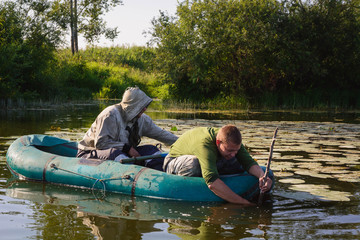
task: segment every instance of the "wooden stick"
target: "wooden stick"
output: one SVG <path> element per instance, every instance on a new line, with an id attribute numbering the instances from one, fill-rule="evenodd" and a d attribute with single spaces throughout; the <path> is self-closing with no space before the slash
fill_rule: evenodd
<path id="1" fill-rule="evenodd" d="M 166 155 L 169 153 L 165 152 L 164 153 L 151 155 L 137 157 L 121 159 L 120 162 L 121 163 L 134 163 L 136 161 L 143 161 L 149 159 L 157 158 L 166 157 Z"/>
<path id="2" fill-rule="evenodd" d="M 269 172 L 270 168 L 271 160 L 272 160 L 272 156 L 274 145 L 276 138 L 277 133 L 278 131 L 278 127 L 276 127 L 272 140 L 270 148 L 270 151 L 268 160 L 264 177 L 263 183 L 265 184 L 268 177 Z M 260 205 L 262 204 L 262 200 L 264 195 L 264 193 L 261 189 L 258 201 L 258 205 Z"/>

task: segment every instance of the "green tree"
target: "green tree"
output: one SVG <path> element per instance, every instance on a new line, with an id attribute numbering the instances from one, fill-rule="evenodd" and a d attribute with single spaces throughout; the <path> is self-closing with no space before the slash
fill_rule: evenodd
<path id="1" fill-rule="evenodd" d="M 284 78 L 290 85 L 299 90 L 306 90 L 315 88 L 334 89 L 348 89 L 359 83 L 359 63 L 360 42 L 359 1 L 320 0 L 315 2 L 309 1 L 303 2 L 298 0 L 294 0 L 286 3 L 286 7 L 287 11 L 283 13 L 282 21 L 278 26 L 277 32 L 281 33 L 278 52 L 282 54 L 282 58 L 286 60 L 281 67 L 286 77 Z"/>
<path id="2" fill-rule="evenodd" d="M 175 95 L 182 99 L 204 100 L 218 96 L 243 96 L 251 102 L 255 101 L 266 93 L 277 94 L 280 98 L 284 95 L 290 97 L 291 93 L 310 94 L 318 91 L 318 97 L 326 104 L 334 92 L 349 91 L 359 87 L 360 81 L 360 21 L 359 0 L 319 0 L 315 1 L 287 0 L 278 1 L 274 0 L 187 0 L 178 5 L 176 15 L 172 16 L 162 13 L 153 23 L 151 44 L 157 47 L 157 60 L 159 68 L 167 77 L 169 83 L 173 84 Z"/>
<path id="3" fill-rule="evenodd" d="M 107 39 L 115 39 L 119 33 L 117 28 L 107 28 L 106 23 L 103 19 L 102 16 L 113 8 L 122 4 L 122 0 L 51 0 L 52 11 L 50 17 L 53 20 L 59 24 L 63 30 L 70 30 L 71 37 L 70 41 L 73 54 L 78 51 L 78 34 L 82 34 L 87 41 L 89 43 L 93 44 L 99 40 L 100 36 L 104 35 Z"/>
<path id="4" fill-rule="evenodd" d="M 0 94 L 1 99 L 16 98 L 24 98 L 28 99 L 43 98 L 41 99 L 53 98 L 57 94 L 67 97 L 66 91 L 60 91 L 66 81 L 75 81 L 80 82 L 84 79 L 89 79 L 88 69 L 80 60 L 78 64 L 72 62 L 68 65 L 64 64 L 65 68 L 54 69 L 54 66 L 58 66 L 58 59 L 54 59 L 54 54 L 57 48 L 61 46 L 70 23 L 70 11 L 69 1 L 29 0 L 19 0 L 15 1 L 9 0 L 9 1 L 0 2 Z M 110 8 L 121 1 L 117 0 L 97 0 L 85 1 L 81 1 L 76 16 L 81 16 L 77 21 L 81 20 L 79 31 L 84 34 L 89 41 L 95 41 L 99 34 L 107 34 L 107 36 L 114 37 L 116 32 L 106 29 L 104 24 L 100 17 L 102 13 Z M 57 69 L 63 69 L 66 71 L 66 65 L 71 72 L 78 66 L 78 74 L 69 75 L 60 73 Z M 74 91 L 70 88 L 84 89 L 87 94 L 89 89 L 87 85 L 81 86 L 68 84 L 69 91 Z M 77 47 L 73 44 L 73 50 L 77 52 Z M 99 84 L 94 80 L 95 84 L 96 88 Z M 63 75 L 66 79 L 61 79 Z M 88 20 L 90 23 L 86 24 Z"/>
<path id="5" fill-rule="evenodd" d="M 182 98 L 193 98 L 199 101 L 208 96 L 236 94 L 245 94 L 249 97 L 264 86 L 267 80 L 278 73 L 274 72 L 272 66 L 277 57 L 273 53 L 274 44 L 278 35 L 273 30 L 271 23 L 276 22 L 279 5 L 276 1 L 268 0 L 244 1 L 236 1 L 196 0 L 194 1 L 186 1 L 180 4 L 177 9 L 177 17 L 170 17 L 163 13 L 159 18 L 153 20 L 152 43 L 158 47 L 158 54 L 161 70 L 168 74 L 169 79 L 176 85 L 175 93 Z"/>
<path id="6" fill-rule="evenodd" d="M 7 98 L 18 97 L 20 93 L 25 93 L 29 96 L 35 97 L 45 89 L 47 85 L 38 76 L 46 69 L 47 65 L 52 58 L 53 51 L 60 42 L 60 33 L 53 24 L 46 20 L 46 15 L 47 5 L 40 2 L 19 1 L 17 2 L 8 1 L 0 4 L 0 90 L 2 98 Z"/>

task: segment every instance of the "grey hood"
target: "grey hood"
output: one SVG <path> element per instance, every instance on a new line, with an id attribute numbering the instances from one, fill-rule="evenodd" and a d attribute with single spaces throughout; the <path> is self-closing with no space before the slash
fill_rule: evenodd
<path id="1" fill-rule="evenodd" d="M 127 88 L 123 95 L 122 100 L 119 104 L 123 110 L 126 114 L 126 121 L 130 121 L 134 119 L 140 112 L 152 102 L 152 99 L 149 97 L 141 90 L 137 87 L 131 87 Z"/>

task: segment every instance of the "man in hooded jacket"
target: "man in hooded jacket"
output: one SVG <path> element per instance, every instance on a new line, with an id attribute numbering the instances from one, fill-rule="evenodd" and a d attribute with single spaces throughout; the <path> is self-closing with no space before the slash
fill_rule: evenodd
<path id="1" fill-rule="evenodd" d="M 137 87 L 130 87 L 124 92 L 121 103 L 106 107 L 98 116 L 78 145 L 79 151 L 76 157 L 89 158 L 93 158 L 113 160 L 117 160 L 128 157 L 138 157 L 144 155 L 150 155 L 160 151 L 154 146 L 150 145 L 138 146 L 143 136 L 155 139 L 168 145 L 172 144 L 177 140 L 177 136 L 157 126 L 148 115 L 144 114 L 144 112 L 153 100 Z"/>

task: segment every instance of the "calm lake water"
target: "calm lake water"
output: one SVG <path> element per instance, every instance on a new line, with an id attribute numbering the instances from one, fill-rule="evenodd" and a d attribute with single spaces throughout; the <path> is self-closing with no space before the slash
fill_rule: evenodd
<path id="1" fill-rule="evenodd" d="M 260 165 L 265 165 L 269 152 L 273 131 L 279 126 L 271 167 L 276 177 L 276 184 L 271 199 L 260 207 L 246 207 L 225 203 L 206 203 L 166 201 L 107 193 L 105 199 L 99 194 L 87 190 L 34 182 L 20 181 L 14 180 L 6 166 L 6 151 L 10 144 L 20 136 L 28 134 L 48 134 L 76 141 L 80 140 L 99 112 L 110 103 L 105 102 L 98 105 L 76 105 L 63 109 L 54 108 L 0 111 L 0 223 L 1 239 L 360 239 L 360 113 L 314 112 L 267 112 L 221 113 L 173 113 L 148 109 L 147 114 L 151 116 L 158 125 L 168 130 L 176 128 L 175 134 L 180 135 L 186 130 L 196 126 L 221 126 L 228 123 L 237 124 L 243 135 L 243 142 Z M 152 143 L 151 139 L 144 139 L 142 143 Z"/>

